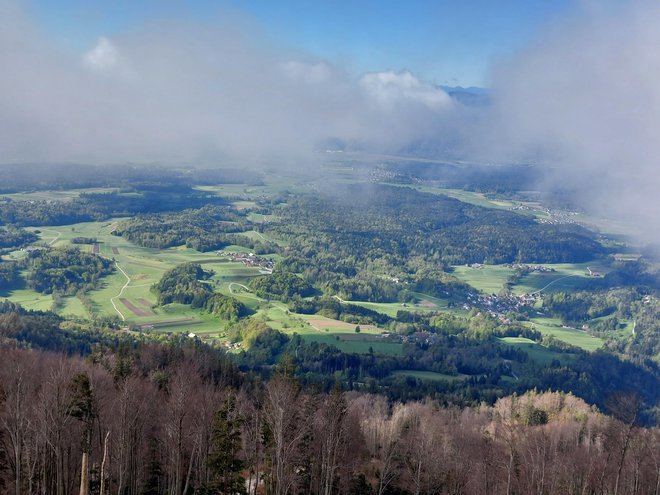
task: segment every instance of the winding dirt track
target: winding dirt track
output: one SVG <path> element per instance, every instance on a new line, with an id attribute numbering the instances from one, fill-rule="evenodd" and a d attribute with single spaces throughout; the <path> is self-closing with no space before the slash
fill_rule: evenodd
<path id="1" fill-rule="evenodd" d="M 115 299 L 120 299 L 123 294 L 124 290 L 130 285 L 131 280 L 130 278 L 117 262 L 115 262 L 115 265 L 120 272 L 125 276 L 127 280 L 126 282 L 117 295 L 110 299 L 112 305 L 115 310 L 119 315 L 122 321 L 125 321 L 125 317 L 123 313 L 119 310 L 115 302 Z"/>
<path id="2" fill-rule="evenodd" d="M 536 294 L 541 292 L 557 282 L 569 278 L 578 276 L 580 275 L 569 275 L 554 280 L 552 281 L 542 288 L 534 292 L 530 293 L 530 295 Z"/>

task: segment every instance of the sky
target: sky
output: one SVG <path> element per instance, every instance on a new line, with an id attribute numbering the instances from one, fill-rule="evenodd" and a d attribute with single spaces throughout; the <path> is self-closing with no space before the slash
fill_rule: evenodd
<path id="1" fill-rule="evenodd" d="M 570 190 L 575 201 L 591 212 L 634 223 L 644 231 L 645 241 L 660 243 L 660 49 L 660 4 L 653 0 L 529 0 L 406 2 L 300 2 L 247 2 L 143 0 L 84 1 L 0 0 L 0 163 L 43 162 L 104 163 L 183 163 L 218 167 L 229 162 L 258 163 L 265 159 L 309 170 L 320 163 L 320 151 L 336 146 L 373 153 L 412 153 L 426 157 L 501 162 L 533 163 L 546 168 L 548 181 L 539 188 Z M 438 84 L 489 87 L 491 104 L 475 107 L 459 102 Z"/>
<path id="2" fill-rule="evenodd" d="M 251 1 L 224 1 L 192 0 L 175 2 L 166 0 L 121 0 L 105 1 L 73 0 L 31 0 L 26 4 L 33 16 L 55 42 L 72 51 L 81 51 L 91 48 L 100 36 L 110 37 L 135 30 L 153 21 L 182 20 L 212 24 L 241 17 L 243 22 L 252 23 L 276 43 L 349 68 L 356 73 L 406 69 L 426 80 L 445 85 L 488 86 L 490 64 L 499 58 L 508 57 L 527 43 L 545 26 L 576 3 L 568 0 L 450 0 L 422 1 L 376 0 L 330 1 L 296 0 L 277 2 L 267 0 Z"/>

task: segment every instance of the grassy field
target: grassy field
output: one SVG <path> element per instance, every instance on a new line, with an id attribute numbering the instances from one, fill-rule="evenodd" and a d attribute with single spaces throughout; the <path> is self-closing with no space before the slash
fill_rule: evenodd
<path id="1" fill-rule="evenodd" d="M 444 381 L 455 382 L 464 380 L 470 376 L 464 374 L 452 375 L 445 374 L 429 371 L 407 370 L 396 370 L 391 373 L 390 376 L 400 376 L 416 378 L 420 380 L 435 381 Z"/>
<path id="2" fill-rule="evenodd" d="M 551 318 L 539 317 L 531 320 L 530 325 L 545 335 L 550 335 L 564 342 L 581 348 L 588 351 L 593 351 L 602 347 L 604 343 L 603 339 L 589 335 L 584 331 L 573 328 L 562 326 L 559 320 Z"/>
<path id="3" fill-rule="evenodd" d="M 261 275 L 258 268 L 249 267 L 212 252 L 203 253 L 183 247 L 164 249 L 154 249 L 137 246 L 122 238 L 111 234 L 119 218 L 113 221 L 81 223 L 67 226 L 49 226 L 36 229 L 43 243 L 58 247 L 70 246 L 73 237 L 92 237 L 98 239 L 98 254 L 115 260 L 117 270 L 103 279 L 99 288 L 88 293 L 95 314 L 102 316 L 115 316 L 148 332 L 171 333 L 193 333 L 201 338 L 220 339 L 226 337 L 227 323 L 186 305 L 174 304 L 159 307 L 151 288 L 162 276 L 165 271 L 185 262 L 200 262 L 205 270 L 211 270 L 213 274 L 209 281 L 217 292 L 234 296 L 253 311 L 255 317 L 263 318 L 269 325 L 290 335 L 297 333 L 305 339 L 334 345 L 347 352 L 367 353 L 371 352 L 398 355 L 402 355 L 402 343 L 385 341 L 379 335 L 383 332 L 375 327 L 361 326 L 361 333 L 355 333 L 355 325 L 316 316 L 291 314 L 282 302 L 261 300 L 246 288 L 250 278 Z M 1 295 L 20 303 L 28 309 L 49 310 L 54 305 L 52 296 L 37 293 L 21 287 Z M 91 316 L 80 300 L 74 297 L 64 297 L 58 311 L 62 316 L 87 318 Z M 225 252 L 248 252 L 249 249 L 237 246 L 227 246 Z M 80 249 L 93 251 L 93 245 L 79 245 Z M 251 232 L 252 236 L 259 237 L 259 232 Z"/>
<path id="4" fill-rule="evenodd" d="M 86 188 L 84 189 L 54 190 L 46 191 L 37 191 L 31 192 L 6 194 L 0 195 L 0 199 L 5 197 L 10 198 L 15 201 L 69 201 L 79 197 L 81 193 L 105 193 L 117 191 L 115 188 Z"/>
<path id="5" fill-rule="evenodd" d="M 530 360 L 542 365 L 545 366 L 549 364 L 554 360 L 565 363 L 568 360 L 574 359 L 574 355 L 565 353 L 559 353 L 545 347 L 529 339 L 521 337 L 505 337 L 497 339 L 505 345 L 510 345 L 522 350 L 528 354 Z"/>
<path id="6" fill-rule="evenodd" d="M 326 332 L 311 328 L 301 331 L 288 331 L 289 334 L 297 333 L 307 340 L 336 346 L 344 352 L 366 354 L 371 352 L 376 353 L 398 356 L 403 355 L 403 347 L 401 343 L 383 341 L 379 336 L 373 335 L 335 330 Z"/>
<path id="7" fill-rule="evenodd" d="M 256 303 L 257 316 L 262 317 L 268 325 L 289 335 L 298 334 L 306 340 L 334 345 L 344 352 L 367 353 L 372 352 L 400 356 L 403 352 L 403 347 L 401 343 L 388 341 L 382 337 L 383 330 L 371 325 L 360 325 L 360 332 L 356 334 L 355 329 L 357 325 L 316 315 L 303 315 L 289 312 L 287 308 L 283 303 L 275 302 L 263 303 L 255 302 L 256 297 L 248 294 L 233 294 L 245 303 L 252 297 L 253 308 Z"/>
<path id="8" fill-rule="evenodd" d="M 519 283 L 514 286 L 513 291 L 518 294 L 530 293 L 538 291 L 549 292 L 579 290 L 593 281 L 595 278 L 589 275 L 589 269 L 604 275 L 611 269 L 602 263 L 602 261 L 594 260 L 595 261 L 581 263 L 549 264 L 540 265 L 556 270 L 554 272 L 548 273 L 531 272 L 522 277 Z"/>
<path id="9" fill-rule="evenodd" d="M 412 293 L 417 299 L 417 303 L 379 303 L 359 301 L 348 301 L 342 300 L 342 302 L 367 308 L 377 312 L 382 313 L 394 318 L 398 311 L 421 312 L 435 312 L 437 311 L 448 312 L 458 316 L 466 317 L 469 314 L 459 305 L 449 307 L 449 300 L 434 297 L 427 294 L 419 293 Z"/>
<path id="10" fill-rule="evenodd" d="M 137 246 L 122 238 L 111 234 L 117 220 L 110 222 L 93 222 L 62 226 L 42 227 L 37 229 L 43 242 L 56 247 L 70 246 L 73 237 L 95 237 L 98 241 L 100 255 L 114 259 L 117 267 L 114 273 L 104 278 L 99 289 L 88 292 L 95 313 L 102 316 L 117 316 L 129 323 L 157 328 L 162 322 L 180 321 L 174 328 L 170 325 L 167 331 L 190 329 L 195 328 L 195 333 L 217 333 L 222 325 L 197 311 L 191 311 L 184 308 L 154 308 L 157 301 L 150 287 L 159 280 L 165 271 L 185 262 L 199 262 L 208 270 L 213 270 L 212 282 L 216 287 L 227 286 L 235 280 L 246 281 L 251 277 L 259 275 L 258 269 L 224 259 L 213 252 L 203 253 L 183 247 L 160 250 Z M 28 309 L 49 309 L 52 305 L 52 296 L 39 294 L 27 289 L 17 289 L 2 295 L 24 305 Z M 59 313 L 66 316 L 87 317 L 91 316 L 77 298 L 65 298 Z M 245 250 L 235 246 L 228 246 L 227 251 Z M 80 245 L 80 249 L 93 250 L 92 245 Z"/>
<path id="11" fill-rule="evenodd" d="M 495 199 L 487 197 L 484 193 L 469 191 L 458 189 L 445 188 L 429 186 L 416 186 L 415 189 L 424 192 L 435 194 L 445 195 L 459 200 L 466 203 L 489 208 L 502 209 L 510 209 L 517 205 L 515 203 L 505 199 Z"/>
<path id="12" fill-rule="evenodd" d="M 538 265 L 555 270 L 551 272 L 531 272 L 524 275 L 512 288 L 514 294 L 521 294 L 539 292 L 550 292 L 578 290 L 595 280 L 589 274 L 589 268 L 603 275 L 610 269 L 600 261 L 595 260 L 590 262 L 569 264 L 542 264 Z M 453 267 L 453 274 L 479 291 L 489 294 L 493 293 L 497 294 L 503 289 L 508 278 L 515 273 L 515 269 L 501 265 L 483 265 L 479 268 L 462 265 Z"/>
<path id="13" fill-rule="evenodd" d="M 12 301 L 20 304 L 27 309 L 46 311 L 51 309 L 53 303 L 53 299 L 51 295 L 38 293 L 28 289 L 15 289 L 0 293 L 0 297 L 11 299 Z"/>
<path id="14" fill-rule="evenodd" d="M 474 268 L 462 265 L 453 267 L 452 274 L 477 290 L 489 294 L 493 293 L 497 294 L 502 290 L 508 277 L 512 275 L 514 271 L 501 265 L 484 265 L 480 268 Z"/>

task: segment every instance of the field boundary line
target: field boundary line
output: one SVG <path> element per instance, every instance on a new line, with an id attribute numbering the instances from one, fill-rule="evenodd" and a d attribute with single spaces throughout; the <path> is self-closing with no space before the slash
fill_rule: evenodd
<path id="1" fill-rule="evenodd" d="M 43 231 L 50 232 L 54 232 L 58 235 L 50 241 L 49 242 L 49 243 L 47 244 L 52 245 L 62 236 L 62 232 L 50 229 L 40 229 Z"/>
<path id="2" fill-rule="evenodd" d="M 555 283 L 568 278 L 580 276 L 581 275 L 574 274 L 566 276 L 554 280 L 552 281 L 542 288 L 534 292 L 531 292 L 530 295 L 534 295 L 535 294 L 540 293 L 547 288 Z"/>
<path id="3" fill-rule="evenodd" d="M 117 262 L 115 262 L 115 265 L 120 272 L 126 277 L 127 281 L 121 289 L 118 295 L 111 298 L 110 301 L 112 305 L 115 310 L 120 316 L 122 321 L 126 321 L 124 316 L 115 303 L 115 299 L 122 297 L 124 291 L 130 284 L 131 280 L 130 278 Z"/>
<path id="4" fill-rule="evenodd" d="M 234 294 L 232 287 L 234 285 L 241 287 L 247 291 L 248 293 L 252 293 L 252 291 L 246 286 L 242 284 L 234 282 L 230 282 L 228 287 L 231 294 Z"/>

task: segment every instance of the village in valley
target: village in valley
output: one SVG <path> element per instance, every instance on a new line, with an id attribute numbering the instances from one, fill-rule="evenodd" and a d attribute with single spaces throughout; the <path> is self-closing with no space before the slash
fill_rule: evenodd
<path id="1" fill-rule="evenodd" d="M 227 258 L 233 262 L 239 262 L 248 267 L 258 268 L 260 274 L 266 275 L 267 274 L 271 274 L 275 263 L 273 259 L 258 256 L 254 253 L 230 252 L 218 251 L 216 256 Z"/>

